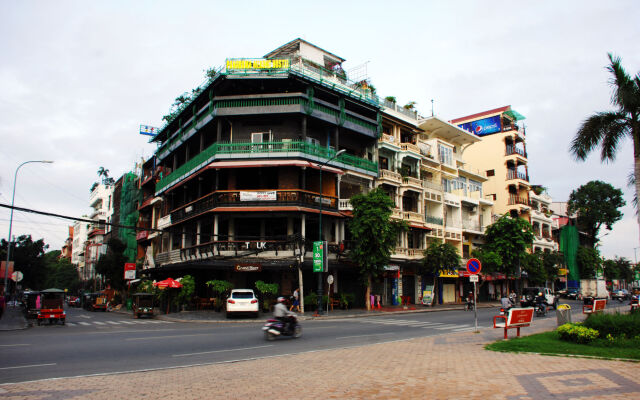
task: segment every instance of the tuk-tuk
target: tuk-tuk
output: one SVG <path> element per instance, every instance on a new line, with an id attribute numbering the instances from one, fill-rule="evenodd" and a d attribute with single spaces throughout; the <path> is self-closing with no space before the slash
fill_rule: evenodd
<path id="1" fill-rule="evenodd" d="M 22 302 L 24 309 L 27 318 L 37 318 L 39 309 L 39 307 L 36 307 L 36 302 L 37 298 L 40 294 L 40 292 L 34 291 L 25 291 L 23 294 Z"/>
<path id="2" fill-rule="evenodd" d="M 83 308 L 89 311 L 94 311 L 99 310 L 106 311 L 108 302 L 107 297 L 104 293 L 86 293 L 83 297 Z"/>
<path id="3" fill-rule="evenodd" d="M 47 319 L 51 325 L 51 323 L 60 321 L 63 325 L 65 324 L 66 314 L 63 309 L 63 307 L 65 292 L 59 289 L 51 288 L 52 289 L 47 289 L 40 292 L 41 300 L 41 307 L 37 316 L 39 325 Z"/>
<path id="4" fill-rule="evenodd" d="M 136 293 L 132 295 L 132 309 L 134 318 L 139 318 L 143 316 L 153 317 L 154 313 L 153 307 L 154 305 L 154 295 L 149 293 Z"/>

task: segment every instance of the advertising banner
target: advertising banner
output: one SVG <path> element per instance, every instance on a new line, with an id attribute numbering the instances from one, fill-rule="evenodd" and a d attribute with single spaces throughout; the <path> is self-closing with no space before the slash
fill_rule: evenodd
<path id="1" fill-rule="evenodd" d="M 273 201 L 277 200 L 277 196 L 276 191 L 260 192 L 248 192 L 240 191 L 240 201 Z"/>
<path id="2" fill-rule="evenodd" d="M 159 133 L 159 128 L 151 126 L 145 125 L 140 125 L 140 134 L 145 135 L 151 136 L 155 136 Z"/>
<path id="3" fill-rule="evenodd" d="M 136 264 L 134 263 L 125 263 L 124 268 L 124 279 L 127 280 L 132 280 L 136 278 Z"/>
<path id="4" fill-rule="evenodd" d="M 472 133 L 478 136 L 483 136 L 491 134 L 501 132 L 501 123 L 500 114 L 492 117 L 482 119 L 475 121 L 464 123 L 459 125 L 459 127 Z"/>

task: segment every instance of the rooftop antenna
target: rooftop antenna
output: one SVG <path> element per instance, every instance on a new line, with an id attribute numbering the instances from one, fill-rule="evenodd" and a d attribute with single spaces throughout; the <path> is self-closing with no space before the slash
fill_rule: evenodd
<path id="1" fill-rule="evenodd" d="M 431 107 L 432 105 L 431 109 L 432 117 L 434 116 L 434 101 L 435 100 L 431 99 Z"/>

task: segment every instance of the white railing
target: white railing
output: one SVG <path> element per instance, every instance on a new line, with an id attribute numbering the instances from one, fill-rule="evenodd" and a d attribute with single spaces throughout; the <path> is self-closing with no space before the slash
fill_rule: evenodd
<path id="1" fill-rule="evenodd" d="M 353 210 L 353 206 L 351 204 L 349 199 L 339 199 L 339 204 L 338 206 L 340 211 L 351 211 Z"/>

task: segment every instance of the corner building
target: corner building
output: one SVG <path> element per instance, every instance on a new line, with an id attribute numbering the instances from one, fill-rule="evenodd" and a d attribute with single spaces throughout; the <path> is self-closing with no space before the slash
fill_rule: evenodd
<path id="1" fill-rule="evenodd" d="M 346 211 L 350 197 L 372 187 L 379 170 L 375 157 L 380 124 L 380 106 L 367 87 L 350 82 L 342 69 L 344 59 L 300 39 L 296 39 L 265 55 L 264 59 L 227 60 L 225 68 L 212 75 L 206 83 L 195 90 L 196 95 L 169 117 L 168 122 L 153 139 L 159 146 L 152 165 L 146 165 L 144 185 L 156 181 L 154 194 L 145 191 L 143 205 L 146 227 L 164 229 L 162 237 L 138 236 L 139 244 L 152 245 L 153 262 L 144 262 L 152 277 L 193 274 L 198 284 L 197 295 L 206 296 L 204 282 L 211 279 L 227 279 L 236 286 L 253 288 L 256 280 L 279 283 L 281 293 L 291 293 L 298 283 L 298 265 L 304 275 L 305 293 L 315 289 L 316 277 L 311 271 L 313 241 L 318 240 L 321 223 L 324 239 L 330 243 L 329 257 L 330 269 L 341 291 L 356 292 L 356 270 L 345 263 L 344 248 Z M 339 150 L 347 151 L 334 158 Z"/>

